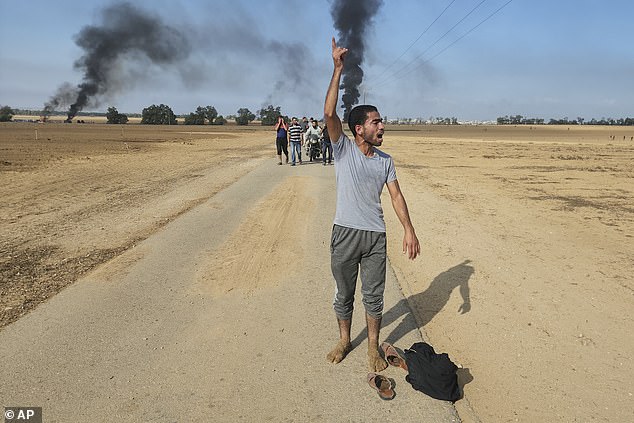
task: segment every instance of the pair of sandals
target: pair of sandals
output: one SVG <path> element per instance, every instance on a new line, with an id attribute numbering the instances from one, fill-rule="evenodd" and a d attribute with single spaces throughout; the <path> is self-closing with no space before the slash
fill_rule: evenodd
<path id="1" fill-rule="evenodd" d="M 376 390 L 379 396 L 383 400 L 392 400 L 396 395 L 394 390 L 393 381 L 382 375 L 377 373 L 369 373 L 367 377 L 368 383 L 372 388 Z M 404 360 L 397 351 L 391 344 L 385 342 L 381 344 L 381 348 L 384 354 L 385 359 L 389 365 L 406 369 Z"/>

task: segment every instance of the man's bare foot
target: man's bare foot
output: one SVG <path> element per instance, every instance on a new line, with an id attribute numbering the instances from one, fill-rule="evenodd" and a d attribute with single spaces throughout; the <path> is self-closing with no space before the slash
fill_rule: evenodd
<path id="1" fill-rule="evenodd" d="M 379 353 L 378 349 L 370 348 L 368 351 L 368 367 L 370 372 L 380 372 L 388 367 L 388 363 L 383 359 Z"/>
<path id="2" fill-rule="evenodd" d="M 333 350 L 327 354 L 327 360 L 335 364 L 341 362 L 351 350 L 352 346 L 350 342 L 339 341 L 339 343 L 335 346 Z"/>

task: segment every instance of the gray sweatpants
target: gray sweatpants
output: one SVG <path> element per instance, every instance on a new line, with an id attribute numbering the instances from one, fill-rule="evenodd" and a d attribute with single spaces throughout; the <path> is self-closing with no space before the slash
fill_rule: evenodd
<path id="1" fill-rule="evenodd" d="M 381 232 L 367 231 L 333 225 L 331 241 L 331 269 L 336 282 L 336 291 L 333 305 L 337 318 L 341 320 L 348 320 L 352 317 L 357 278 L 359 271 L 362 285 L 363 304 L 367 313 L 376 320 L 381 317 L 384 304 L 383 297 L 385 285 L 386 265 L 386 234 Z"/>

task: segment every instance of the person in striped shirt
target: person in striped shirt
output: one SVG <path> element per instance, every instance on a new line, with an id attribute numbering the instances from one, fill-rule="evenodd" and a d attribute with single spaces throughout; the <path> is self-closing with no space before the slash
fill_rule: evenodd
<path id="1" fill-rule="evenodd" d="M 302 164 L 301 153 L 302 130 L 302 126 L 298 122 L 297 118 L 293 116 L 292 122 L 288 129 L 288 133 L 291 150 L 291 166 L 296 166 L 296 153 L 300 165 Z"/>

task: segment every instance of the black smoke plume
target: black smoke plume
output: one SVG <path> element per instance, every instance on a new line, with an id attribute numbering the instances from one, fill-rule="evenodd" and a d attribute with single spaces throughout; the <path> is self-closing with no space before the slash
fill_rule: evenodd
<path id="1" fill-rule="evenodd" d="M 67 121 L 71 121 L 74 116 L 88 104 L 98 104 L 101 96 L 121 86 L 120 78 L 124 77 L 121 71 L 122 62 L 132 61 L 137 65 L 144 66 L 151 63 L 163 66 L 177 63 L 187 58 L 191 50 L 190 42 L 181 32 L 165 24 L 156 16 L 152 16 L 126 2 L 112 4 L 102 10 L 101 17 L 101 25 L 83 27 L 75 38 L 75 42 L 85 52 L 74 64 L 75 68 L 83 71 L 83 81 L 76 87 L 63 84 L 45 106 L 45 115 L 65 103 L 69 94 L 75 94 L 75 101 L 70 105 Z"/>
<path id="2" fill-rule="evenodd" d="M 337 44 L 348 49 L 345 59 L 341 88 L 345 91 L 342 97 L 344 112 L 344 120 L 347 120 L 348 113 L 353 106 L 358 103 L 359 95 L 359 87 L 363 80 L 363 71 L 361 67 L 364 58 L 365 38 L 368 28 L 372 25 L 374 17 L 382 5 L 382 0 L 337 0 L 332 4 L 331 13 L 335 28 L 339 34 Z"/>

